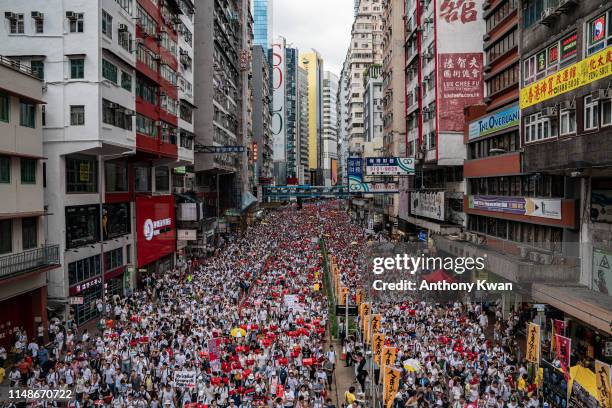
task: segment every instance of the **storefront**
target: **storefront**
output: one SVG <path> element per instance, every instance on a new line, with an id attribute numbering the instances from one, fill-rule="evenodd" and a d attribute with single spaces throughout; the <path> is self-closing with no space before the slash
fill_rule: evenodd
<path id="1" fill-rule="evenodd" d="M 174 264 L 174 255 L 176 248 L 176 223 L 174 207 L 174 198 L 171 194 L 166 196 L 137 196 L 136 201 L 136 223 L 138 244 L 137 249 L 137 263 L 139 271 L 139 280 L 143 279 L 143 274 L 162 273 L 170 269 Z"/>

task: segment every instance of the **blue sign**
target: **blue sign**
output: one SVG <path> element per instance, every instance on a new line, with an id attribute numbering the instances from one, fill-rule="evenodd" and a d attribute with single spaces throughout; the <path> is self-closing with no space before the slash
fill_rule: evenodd
<path id="1" fill-rule="evenodd" d="M 423 242 L 427 241 L 427 233 L 424 231 L 419 231 L 418 236 L 418 240 Z"/>
<path id="2" fill-rule="evenodd" d="M 519 113 L 520 111 L 518 103 L 504 109 L 470 122 L 469 127 L 469 141 L 508 128 L 519 125 Z"/>
<path id="3" fill-rule="evenodd" d="M 363 159 L 361 158 L 348 158 L 347 161 L 348 170 L 347 171 L 349 178 L 352 176 L 359 179 L 360 180 L 362 180 L 363 174 Z"/>

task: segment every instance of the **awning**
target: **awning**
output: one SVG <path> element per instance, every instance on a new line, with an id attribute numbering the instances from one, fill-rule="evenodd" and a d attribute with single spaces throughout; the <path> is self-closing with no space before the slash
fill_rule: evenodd
<path id="1" fill-rule="evenodd" d="M 22 212 L 8 213 L 4 213 L 0 214 L 0 220 L 8 219 L 21 218 L 37 217 L 45 215 L 44 211 L 34 211 L 32 212 Z"/>
<path id="2" fill-rule="evenodd" d="M 556 308 L 608 334 L 612 334 L 611 324 L 612 320 L 612 297 L 606 294 L 591 290 L 584 286 L 568 284 L 562 285 L 535 283 L 532 286 L 532 295 L 534 300 L 539 303 L 547 303 Z"/>
<path id="3" fill-rule="evenodd" d="M 47 159 L 47 157 L 36 155 L 32 155 L 23 153 L 6 151 L 0 150 L 0 155 L 11 156 L 26 158 L 45 160 Z"/>

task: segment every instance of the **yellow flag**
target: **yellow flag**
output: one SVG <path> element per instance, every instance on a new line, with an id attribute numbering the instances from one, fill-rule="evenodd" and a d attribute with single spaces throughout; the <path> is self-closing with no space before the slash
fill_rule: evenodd
<path id="1" fill-rule="evenodd" d="M 596 360 L 595 364 L 596 384 L 598 397 L 602 408 L 612 408 L 612 389 L 610 375 L 610 366 L 600 361 Z"/>
<path id="2" fill-rule="evenodd" d="M 526 360 L 533 363 L 539 363 L 540 357 L 540 326 L 534 323 L 528 323 L 528 331 L 526 349 Z"/>
<path id="3" fill-rule="evenodd" d="M 386 408 L 391 408 L 396 395 L 398 390 L 401 372 L 400 370 L 389 367 L 384 367 L 384 399 L 383 403 Z"/>
<path id="4" fill-rule="evenodd" d="M 372 331 L 374 333 L 380 331 L 382 317 L 381 314 L 373 314 L 371 319 Z"/>
<path id="5" fill-rule="evenodd" d="M 393 366 L 395 363 L 397 355 L 397 349 L 394 347 L 389 347 L 385 346 L 384 348 L 383 346 L 382 358 L 382 362 L 381 366 Z"/>
<path id="6" fill-rule="evenodd" d="M 366 344 L 369 344 L 369 338 L 370 322 L 371 310 L 370 305 L 366 303 L 363 310 L 363 327 L 364 339 Z"/>
<path id="7" fill-rule="evenodd" d="M 361 305 L 362 297 L 362 291 L 361 289 L 357 289 L 356 292 L 356 303 L 359 307 Z"/>
<path id="8" fill-rule="evenodd" d="M 341 286 L 341 293 L 340 300 L 340 304 L 347 305 L 348 289 L 347 287 L 343 286 Z"/>
<path id="9" fill-rule="evenodd" d="M 384 347 L 385 339 L 385 335 L 378 332 L 374 334 L 373 338 L 372 349 L 375 363 L 379 365 L 380 367 L 381 362 L 383 349 Z"/>

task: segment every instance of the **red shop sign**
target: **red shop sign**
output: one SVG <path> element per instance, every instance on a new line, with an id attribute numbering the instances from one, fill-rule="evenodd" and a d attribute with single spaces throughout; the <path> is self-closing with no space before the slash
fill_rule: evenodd
<path id="1" fill-rule="evenodd" d="M 136 197 L 136 223 L 138 242 L 137 252 L 138 258 L 138 266 L 141 267 L 170 254 L 174 252 L 176 247 L 176 240 L 174 202 L 174 198 L 171 194 L 166 196 L 140 196 Z"/>

